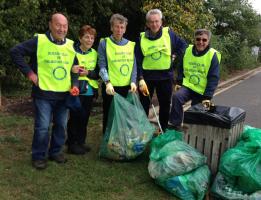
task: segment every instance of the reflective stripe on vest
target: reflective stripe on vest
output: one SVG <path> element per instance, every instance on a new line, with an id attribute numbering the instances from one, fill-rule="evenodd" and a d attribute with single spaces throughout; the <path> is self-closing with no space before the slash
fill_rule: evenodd
<path id="1" fill-rule="evenodd" d="M 75 55 L 75 52 L 73 48 L 73 41 L 66 39 L 66 43 L 62 45 L 57 45 L 53 43 L 49 40 L 45 34 L 38 34 L 37 60 L 38 68 L 38 77 L 40 90 L 41 89 L 45 91 L 64 92 L 69 91 L 71 87 L 71 76 L 70 74 L 74 59 Z"/>
<path id="2" fill-rule="evenodd" d="M 107 38 L 106 39 L 106 52 L 108 63 L 108 71 L 110 82 L 111 82 L 113 86 L 126 86 L 130 84 L 132 71 L 133 70 L 134 60 L 134 51 L 135 43 L 130 41 L 125 45 L 124 46 L 116 45 L 109 37 Z"/>
<path id="3" fill-rule="evenodd" d="M 142 52 L 144 56 L 143 62 L 142 64 L 142 68 L 146 70 L 165 70 L 170 68 L 171 64 L 171 42 L 169 34 L 169 27 L 164 27 L 162 30 L 162 36 L 159 38 L 155 40 L 149 40 L 149 39 L 145 37 L 145 32 L 141 32 L 141 40 L 140 44 Z"/>
<path id="4" fill-rule="evenodd" d="M 76 56 L 78 60 L 80 66 L 83 66 L 85 69 L 90 70 L 94 70 L 96 66 L 97 62 L 97 52 L 93 49 L 91 47 L 91 51 L 89 53 L 85 54 L 81 54 L 77 53 Z M 81 76 L 80 75 L 79 80 L 84 80 L 88 81 L 89 84 L 93 87 L 97 89 L 98 87 L 98 82 L 97 80 L 93 80 L 89 78 L 86 76 Z"/>
<path id="5" fill-rule="evenodd" d="M 203 95 L 205 91 L 207 83 L 207 77 L 211 62 L 214 55 L 217 51 L 215 49 L 211 48 L 209 50 L 205 55 L 198 57 L 194 56 L 192 52 L 193 45 L 188 45 L 190 46 L 186 49 L 183 61 L 183 70 L 184 76 L 183 81 L 183 85 L 200 94 Z M 221 54 L 220 57 L 221 59 Z"/>

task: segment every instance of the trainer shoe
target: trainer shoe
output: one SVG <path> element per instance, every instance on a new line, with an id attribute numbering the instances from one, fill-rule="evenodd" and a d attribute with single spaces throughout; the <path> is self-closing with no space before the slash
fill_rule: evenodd
<path id="1" fill-rule="evenodd" d="M 79 145 L 86 151 L 84 152 L 90 152 L 91 151 L 91 147 L 90 146 L 86 144 L 81 144 L 83 145 Z"/>
<path id="2" fill-rule="evenodd" d="M 82 155 L 86 153 L 86 152 L 85 148 L 81 145 L 75 144 L 70 144 L 72 145 L 68 145 L 68 152 L 69 154 Z"/>
<path id="3" fill-rule="evenodd" d="M 64 155 L 65 154 L 60 153 L 60 154 L 52 156 L 49 156 L 49 160 L 52 161 L 54 161 L 59 164 L 63 164 L 67 162 L 67 160 Z"/>
<path id="4" fill-rule="evenodd" d="M 46 168 L 47 166 L 47 160 L 45 159 L 43 160 L 32 160 L 32 166 L 37 169 L 40 170 L 42 170 Z"/>

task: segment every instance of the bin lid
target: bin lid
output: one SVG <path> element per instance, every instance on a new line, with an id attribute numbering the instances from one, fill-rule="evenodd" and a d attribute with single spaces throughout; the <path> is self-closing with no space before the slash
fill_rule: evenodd
<path id="1" fill-rule="evenodd" d="M 233 107 L 221 106 L 217 105 L 213 107 L 208 111 L 201 103 L 200 103 L 190 107 L 184 114 L 184 123 L 192 124 L 196 124 L 207 125 L 223 128 L 227 128 L 228 129 L 241 122 L 245 120 L 246 112 L 242 109 L 237 107 Z"/>

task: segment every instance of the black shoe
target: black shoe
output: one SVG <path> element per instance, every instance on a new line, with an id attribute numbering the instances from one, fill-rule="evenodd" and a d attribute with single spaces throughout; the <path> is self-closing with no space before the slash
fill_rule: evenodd
<path id="1" fill-rule="evenodd" d="M 47 166 L 47 160 L 43 159 L 45 160 L 32 160 L 32 166 L 37 169 L 40 170 L 42 170 L 46 168 Z"/>
<path id="2" fill-rule="evenodd" d="M 82 155 L 86 153 L 86 152 L 85 148 L 81 145 L 75 144 L 71 144 L 73 145 L 68 145 L 68 153 L 78 155 Z"/>
<path id="3" fill-rule="evenodd" d="M 67 162 L 67 160 L 64 156 L 64 154 L 60 153 L 62 154 L 60 154 L 53 156 L 49 156 L 49 160 L 52 161 L 54 161 L 59 164 L 63 164 Z"/>
<path id="4" fill-rule="evenodd" d="M 79 145 L 86 151 L 84 152 L 90 152 L 91 151 L 91 147 L 90 146 L 86 144 L 81 144 L 83 145 Z"/>

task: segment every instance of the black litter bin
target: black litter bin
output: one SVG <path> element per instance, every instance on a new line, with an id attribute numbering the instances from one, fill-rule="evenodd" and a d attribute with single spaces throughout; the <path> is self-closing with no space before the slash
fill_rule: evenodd
<path id="1" fill-rule="evenodd" d="M 246 113 L 243 109 L 236 107 L 216 106 L 212 107 L 208 112 L 201 103 L 190 107 L 184 114 L 184 123 L 188 128 L 184 135 L 184 140 L 189 144 L 197 149 L 202 153 L 207 156 L 208 160 L 208 164 L 212 172 L 212 174 L 216 174 L 220 158 L 224 151 L 229 148 L 235 146 L 237 140 L 240 136 L 243 131 L 244 122 Z"/>

